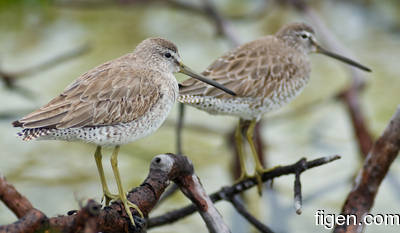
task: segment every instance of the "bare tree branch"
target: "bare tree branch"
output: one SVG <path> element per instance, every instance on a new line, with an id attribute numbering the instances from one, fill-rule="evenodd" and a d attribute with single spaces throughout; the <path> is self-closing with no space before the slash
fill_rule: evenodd
<path id="1" fill-rule="evenodd" d="M 48 218 L 42 213 L 34 208 L 27 199 L 17 192 L 13 186 L 7 183 L 4 177 L 0 177 L 0 198 L 20 219 L 16 222 L 8 225 L 0 226 L 0 233 L 12 233 L 17 232 L 21 233 L 32 232 L 36 232 L 40 230 L 60 232 L 106 232 L 110 233 L 123 232 L 142 232 L 146 226 L 144 219 L 139 218 L 135 209 L 132 213 L 136 223 L 136 227 L 132 226 L 121 202 L 117 201 L 102 209 L 100 205 L 93 200 L 89 200 L 85 207 L 78 211 L 72 210 L 66 215 Z M 156 204 L 167 186 L 172 180 L 178 185 L 188 198 L 193 201 L 211 232 L 217 232 L 226 233 L 231 232 L 227 226 L 202 187 L 200 181 L 194 173 L 192 164 L 185 156 L 170 154 L 162 154 L 153 158 L 148 176 L 140 186 L 131 190 L 127 196 L 128 200 L 138 206 L 146 218 Z"/>
<path id="2" fill-rule="evenodd" d="M 195 174 L 189 175 L 178 177 L 175 181 L 178 185 L 183 193 L 196 205 L 198 211 L 202 217 L 210 233 L 227 233 L 231 232 L 228 226 L 226 225 L 217 209 L 215 207 L 212 201 L 204 189 L 198 177 Z"/>
<path id="3" fill-rule="evenodd" d="M 363 167 L 359 172 L 355 181 L 354 186 L 347 197 L 342 210 L 342 214 L 355 214 L 359 221 L 367 214 L 368 214 L 374 203 L 375 197 L 382 181 L 385 177 L 392 163 L 399 153 L 400 149 L 400 105 L 393 116 L 390 122 L 379 139 L 375 142 L 364 163 Z M 338 233 L 347 232 L 347 233 L 354 232 L 362 232 L 365 226 L 364 224 L 360 225 L 358 222 L 350 225 L 335 226 L 334 232 Z"/>
<path id="4" fill-rule="evenodd" d="M 294 174 L 297 172 L 303 172 L 306 170 L 331 162 L 340 158 L 337 154 L 333 156 L 324 157 L 303 163 L 302 159 L 298 162 L 294 164 L 285 166 L 281 166 L 274 169 L 263 174 L 262 177 L 263 182 L 270 180 L 283 175 Z M 249 178 L 231 186 L 225 187 L 214 193 L 209 196 L 213 202 L 217 202 L 222 200 L 226 200 L 235 195 L 243 192 L 257 185 L 257 182 L 255 178 Z M 196 211 L 196 207 L 193 205 L 189 205 L 176 210 L 171 211 L 159 216 L 150 218 L 148 221 L 148 227 L 151 228 L 171 223 L 176 221 L 182 218 L 192 214 Z"/>
<path id="5" fill-rule="evenodd" d="M 302 212 L 302 195 L 301 188 L 300 175 L 302 171 L 300 169 L 298 172 L 297 170 L 295 174 L 294 189 L 294 205 L 296 213 L 300 215 Z M 302 164 L 303 163 L 307 163 L 306 162 L 305 158 L 304 160 L 300 160 Z M 303 166 L 305 166 L 304 164 Z"/>

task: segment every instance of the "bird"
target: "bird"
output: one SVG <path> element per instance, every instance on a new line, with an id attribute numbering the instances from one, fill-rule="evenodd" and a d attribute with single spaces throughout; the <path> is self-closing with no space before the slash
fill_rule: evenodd
<path id="1" fill-rule="evenodd" d="M 316 39 L 314 30 L 309 24 L 296 22 L 285 25 L 273 35 L 268 35 L 244 44 L 226 53 L 217 59 L 202 72 L 204 76 L 220 83 L 235 92 L 236 96 L 230 96 L 215 88 L 207 86 L 191 78 L 181 83 L 178 100 L 180 102 L 205 111 L 211 114 L 236 116 L 240 119 L 235 132 L 235 139 L 238 151 L 241 171 L 238 182 L 249 177 L 256 177 L 259 193 L 261 193 L 261 175 L 267 171 L 260 162 L 253 141 L 254 128 L 256 124 L 264 114 L 280 108 L 288 103 L 300 94 L 307 84 L 309 80 L 311 69 L 309 58 L 310 53 L 320 53 L 347 63 L 370 73 L 371 69 L 343 56 L 330 52 L 319 45 Z M 252 176 L 246 171 L 245 160 L 242 143 L 242 131 L 247 127 L 246 135 L 255 163 L 255 172 Z"/>
<path id="2" fill-rule="evenodd" d="M 57 96 L 44 106 L 12 123 L 14 127 L 19 127 L 23 128 L 18 134 L 24 141 L 39 140 L 48 140 L 83 141 L 97 145 L 94 155 L 103 190 L 102 200 L 107 205 L 112 201 L 121 200 L 127 214 L 133 226 L 136 226 L 129 208 L 134 208 L 143 219 L 143 215 L 138 206 L 128 201 L 121 182 L 117 158 L 120 146 L 140 139 L 156 131 L 166 119 L 178 96 L 178 83 L 173 74 L 179 72 L 185 74 L 214 86 L 234 95 L 232 91 L 213 81 L 207 79 L 193 71 L 182 62 L 176 45 L 166 39 L 160 38 L 148 38 L 138 44 L 134 51 L 98 66 L 81 75 Z M 111 193 L 108 188 L 103 169 L 101 151 L 103 146 L 114 147 L 111 158 L 111 163 L 118 190 L 118 195 Z"/>

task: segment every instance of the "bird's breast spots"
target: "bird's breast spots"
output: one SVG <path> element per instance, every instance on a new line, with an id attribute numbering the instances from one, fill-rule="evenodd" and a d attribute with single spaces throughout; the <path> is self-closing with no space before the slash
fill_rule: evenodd
<path id="1" fill-rule="evenodd" d="M 251 102 L 249 104 L 249 108 L 252 109 L 258 110 L 262 107 L 264 103 L 264 99 L 261 99 L 261 101 Z"/>

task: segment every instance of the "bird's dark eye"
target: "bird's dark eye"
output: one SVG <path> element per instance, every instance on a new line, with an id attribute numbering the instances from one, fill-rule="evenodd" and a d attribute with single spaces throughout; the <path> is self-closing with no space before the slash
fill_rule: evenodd
<path id="1" fill-rule="evenodd" d="M 303 34 L 300 36 L 304 39 L 307 39 L 308 37 L 308 35 L 304 34 Z"/>
<path id="2" fill-rule="evenodd" d="M 168 52 L 164 54 L 164 57 L 169 58 L 172 56 L 171 53 Z"/>

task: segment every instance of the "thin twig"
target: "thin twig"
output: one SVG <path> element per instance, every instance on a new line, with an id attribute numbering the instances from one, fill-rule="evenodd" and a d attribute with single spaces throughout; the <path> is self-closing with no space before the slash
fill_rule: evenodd
<path id="1" fill-rule="evenodd" d="M 296 213 L 300 215 L 302 212 L 302 196 L 301 187 L 300 176 L 301 172 L 296 172 L 295 176 L 294 187 L 294 205 Z M 306 161 L 304 160 L 303 160 L 304 162 Z"/>
<path id="2" fill-rule="evenodd" d="M 291 165 L 283 166 L 278 167 L 272 170 L 267 172 L 262 175 L 262 181 L 265 182 L 267 181 L 283 175 L 294 174 L 297 172 L 302 172 L 309 169 L 334 161 L 341 157 L 337 155 L 329 156 L 309 161 L 304 164 L 300 161 Z M 174 222 L 195 212 L 197 208 L 193 205 L 189 205 L 173 211 L 171 211 L 166 213 L 162 215 L 150 218 L 148 222 L 148 227 L 151 228 L 158 226 L 163 225 Z M 231 186 L 225 187 L 214 193 L 209 196 L 213 202 L 217 202 L 243 192 L 257 185 L 257 182 L 255 178 L 249 178 Z"/>
<path id="3" fill-rule="evenodd" d="M 267 226 L 254 217 L 251 213 L 249 213 L 245 207 L 240 199 L 240 196 L 238 195 L 234 195 L 233 197 L 229 199 L 229 200 L 238 212 L 240 214 L 250 223 L 258 230 L 263 233 L 273 233 L 273 231 Z"/>

